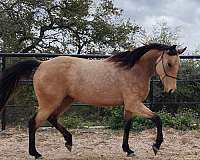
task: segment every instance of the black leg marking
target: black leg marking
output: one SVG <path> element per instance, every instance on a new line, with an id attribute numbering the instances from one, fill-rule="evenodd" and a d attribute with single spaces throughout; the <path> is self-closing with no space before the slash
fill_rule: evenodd
<path id="1" fill-rule="evenodd" d="M 29 121 L 29 125 L 28 123 L 29 129 L 29 154 L 35 157 L 36 159 L 42 157 L 42 156 L 41 154 L 37 152 L 35 145 L 35 139 L 36 125 L 35 118 L 37 114 L 35 114 Z"/>
<path id="2" fill-rule="evenodd" d="M 157 115 L 155 115 L 151 118 L 152 122 L 154 122 L 157 128 L 157 134 L 156 141 L 153 145 L 152 147 L 155 154 L 156 155 L 158 151 L 159 150 L 161 145 L 163 141 L 162 125 L 162 122 L 159 116 Z"/>
<path id="3" fill-rule="evenodd" d="M 72 146 L 72 137 L 71 133 L 66 130 L 62 125 L 58 123 L 57 118 L 51 117 L 49 117 L 48 120 L 63 136 L 66 142 L 65 145 L 70 152 L 71 152 Z"/>
<path id="4" fill-rule="evenodd" d="M 134 151 L 132 151 L 129 147 L 128 141 L 129 137 L 129 133 L 132 122 L 131 118 L 130 120 L 125 120 L 124 125 L 124 129 L 123 142 L 122 147 L 124 152 L 127 152 L 127 156 L 134 156 Z"/>

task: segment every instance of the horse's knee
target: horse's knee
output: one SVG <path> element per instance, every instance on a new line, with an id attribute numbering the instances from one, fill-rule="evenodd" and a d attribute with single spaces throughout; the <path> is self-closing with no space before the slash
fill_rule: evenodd
<path id="1" fill-rule="evenodd" d="M 156 114 L 155 114 L 150 118 L 152 121 L 153 122 L 157 125 L 162 125 L 162 121 L 160 117 Z"/>

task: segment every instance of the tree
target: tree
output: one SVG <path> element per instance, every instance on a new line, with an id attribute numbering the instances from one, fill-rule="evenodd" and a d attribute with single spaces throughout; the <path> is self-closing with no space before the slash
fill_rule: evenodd
<path id="1" fill-rule="evenodd" d="M 153 26 L 152 33 L 151 33 L 148 34 L 145 30 L 146 29 L 142 29 L 140 32 L 140 36 L 138 36 L 142 39 L 141 42 L 144 43 L 160 43 L 169 45 L 176 44 L 178 45 L 179 44 L 178 41 L 180 33 L 180 27 L 173 27 L 175 28 L 169 27 L 169 26 L 166 21 L 162 21 L 157 23 Z"/>
<path id="2" fill-rule="evenodd" d="M 67 0 L 63 1 L 57 0 L 47 0 L 43 1 L 27 0 L 1 0 L 0 5 L 0 48 L 1 52 L 41 52 L 64 53 L 75 53 L 79 54 L 83 52 L 86 53 L 92 53 L 98 51 L 110 52 L 114 50 L 126 49 L 131 45 L 129 41 L 131 34 L 132 36 L 141 29 L 138 25 L 130 23 L 129 20 L 124 20 L 121 18 L 123 11 L 113 5 L 112 0 L 102 0 L 98 1 L 88 0 Z"/>

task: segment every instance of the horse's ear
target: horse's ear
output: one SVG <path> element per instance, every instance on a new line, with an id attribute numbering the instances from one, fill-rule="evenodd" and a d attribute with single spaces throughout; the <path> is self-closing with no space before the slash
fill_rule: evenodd
<path id="1" fill-rule="evenodd" d="M 170 55 L 177 55 L 177 53 L 176 46 L 178 45 L 173 45 L 169 47 L 168 50 L 167 54 Z"/>
<path id="2" fill-rule="evenodd" d="M 182 49 L 178 49 L 178 54 L 181 54 L 188 48 L 186 47 Z"/>
<path id="3" fill-rule="evenodd" d="M 168 49 L 171 51 L 176 50 L 176 46 L 178 45 L 173 45 Z"/>

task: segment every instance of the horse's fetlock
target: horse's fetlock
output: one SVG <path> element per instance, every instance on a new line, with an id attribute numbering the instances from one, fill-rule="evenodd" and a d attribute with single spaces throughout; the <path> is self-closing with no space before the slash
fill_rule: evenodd
<path id="1" fill-rule="evenodd" d="M 127 152 L 129 149 L 129 145 L 125 144 L 122 144 L 122 148 L 124 152 Z"/>
<path id="2" fill-rule="evenodd" d="M 38 153 L 35 149 L 29 149 L 29 153 L 30 155 L 36 157 L 34 158 L 38 158 L 42 156 L 42 155 Z"/>
<path id="3" fill-rule="evenodd" d="M 66 142 L 70 145 L 72 145 L 72 135 L 70 134 L 68 134 L 64 136 Z"/>

